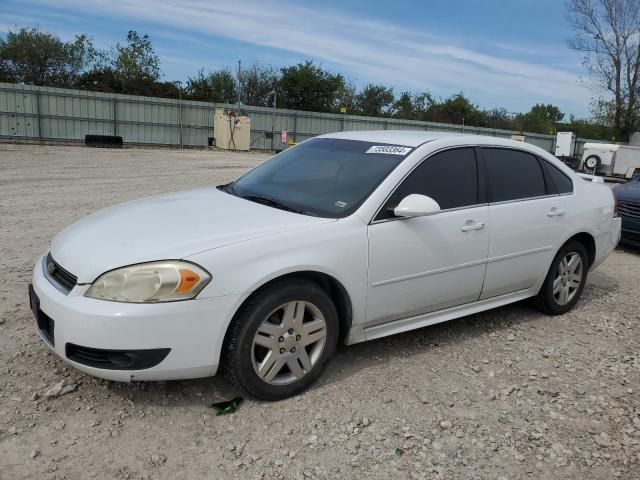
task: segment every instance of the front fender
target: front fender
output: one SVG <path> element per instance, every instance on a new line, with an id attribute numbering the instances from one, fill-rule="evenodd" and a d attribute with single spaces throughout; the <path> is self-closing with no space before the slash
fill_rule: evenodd
<path id="1" fill-rule="evenodd" d="M 251 293 L 267 283 L 279 277 L 297 272 L 310 271 L 326 274 L 336 279 L 345 289 L 351 301 L 352 313 L 352 325 L 357 326 L 365 321 L 368 249 L 366 224 L 356 215 L 338 221 L 239 243 L 196 254 L 186 259 L 201 265 L 211 273 L 212 280 L 197 298 L 205 298 L 237 295 L 239 300 L 225 320 L 225 331 L 234 315 Z"/>

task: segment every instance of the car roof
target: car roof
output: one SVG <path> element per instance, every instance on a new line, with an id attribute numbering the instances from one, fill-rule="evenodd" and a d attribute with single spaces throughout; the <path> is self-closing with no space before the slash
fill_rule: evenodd
<path id="1" fill-rule="evenodd" d="M 365 131 L 344 131 L 321 135 L 320 138 L 337 138 L 342 139 L 384 143 L 401 145 L 411 147 L 416 147 L 424 143 L 442 138 L 449 135 L 457 135 L 445 132 L 435 132 L 402 130 L 367 130 Z"/>
<path id="2" fill-rule="evenodd" d="M 443 147 L 470 145 L 499 146 L 527 151 L 530 153 L 546 159 L 568 175 L 575 178 L 574 171 L 547 151 L 540 147 L 531 143 L 495 136 L 457 133 L 453 132 L 433 131 L 389 130 L 364 130 L 362 131 L 345 131 L 321 135 L 314 138 L 329 138 L 362 141 L 405 146 L 414 148 L 430 142 L 439 141 L 438 148 Z"/>
<path id="3" fill-rule="evenodd" d="M 468 143 L 509 145 L 523 147 L 523 142 L 498 137 L 437 131 L 388 130 L 368 130 L 364 131 L 346 131 L 327 134 L 319 136 L 318 138 L 331 138 L 381 143 L 399 145 L 410 147 L 417 147 L 425 143 L 437 140 L 451 139 L 452 143 L 469 144 Z"/>

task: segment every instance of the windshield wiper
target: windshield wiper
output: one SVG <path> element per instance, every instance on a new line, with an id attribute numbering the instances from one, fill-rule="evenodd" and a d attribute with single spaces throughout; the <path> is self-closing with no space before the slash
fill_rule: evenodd
<path id="1" fill-rule="evenodd" d="M 247 195 L 240 197 L 248 200 L 268 206 L 291 212 L 307 215 L 318 216 L 310 212 L 292 207 L 269 197 L 257 195 Z"/>

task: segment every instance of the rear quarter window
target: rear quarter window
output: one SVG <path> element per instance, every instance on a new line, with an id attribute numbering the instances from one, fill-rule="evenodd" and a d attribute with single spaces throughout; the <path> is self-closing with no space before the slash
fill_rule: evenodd
<path id="1" fill-rule="evenodd" d="M 556 188 L 557 192 L 561 194 L 573 193 L 573 183 L 571 179 L 559 169 L 553 165 L 549 162 L 542 160 L 542 164 L 543 163 Z"/>

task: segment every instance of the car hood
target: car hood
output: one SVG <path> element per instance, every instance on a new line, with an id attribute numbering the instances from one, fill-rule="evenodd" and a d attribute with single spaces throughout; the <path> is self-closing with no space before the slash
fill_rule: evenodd
<path id="1" fill-rule="evenodd" d="M 640 202 L 640 180 L 634 180 L 625 184 L 617 186 L 613 189 L 614 194 L 617 199 L 631 201 Z"/>
<path id="2" fill-rule="evenodd" d="M 90 283 L 103 273 L 115 268 L 148 261 L 170 259 L 180 259 L 203 251 L 257 238 L 334 221 L 330 219 L 313 217 L 280 210 L 243 199 L 220 191 L 214 187 L 145 198 L 117 205 L 94 213 L 67 227 L 54 238 L 51 245 L 51 254 L 55 261 L 78 278 L 78 283 Z"/>

